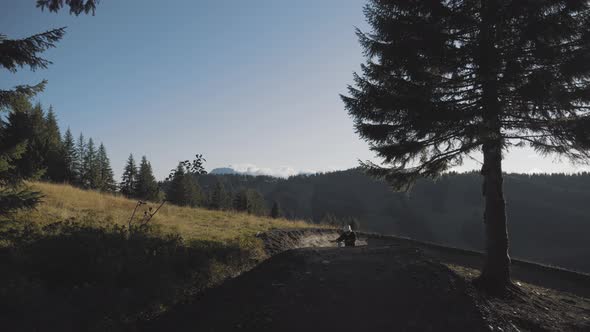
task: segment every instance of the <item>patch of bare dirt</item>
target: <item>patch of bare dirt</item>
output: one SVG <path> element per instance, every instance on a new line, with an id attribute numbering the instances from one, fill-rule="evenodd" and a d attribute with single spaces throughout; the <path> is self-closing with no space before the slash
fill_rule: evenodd
<path id="1" fill-rule="evenodd" d="M 489 310 L 495 312 L 499 318 L 521 331 L 590 331 L 590 299 L 580 297 L 570 293 L 546 288 L 516 280 L 513 289 L 503 298 L 491 297 L 481 293 L 474 293 L 475 298 Z M 479 274 L 479 270 L 453 265 L 448 265 L 452 270 L 469 282 Z"/>

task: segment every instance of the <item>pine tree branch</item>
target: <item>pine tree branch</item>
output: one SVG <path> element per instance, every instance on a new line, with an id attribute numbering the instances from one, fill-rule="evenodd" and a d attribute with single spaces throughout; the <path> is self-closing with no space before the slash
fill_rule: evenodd
<path id="1" fill-rule="evenodd" d="M 12 101 L 18 98 L 24 97 L 25 98 L 30 98 L 38 93 L 43 91 L 48 81 L 44 80 L 37 84 L 32 86 L 28 85 L 21 85 L 17 86 L 12 90 L 0 90 L 0 111 L 6 108 L 10 105 Z"/>
<path id="2" fill-rule="evenodd" d="M 64 5 L 70 7 L 70 14 L 78 15 L 83 12 L 86 14 L 92 13 L 93 16 L 95 14 L 96 6 L 100 0 L 37 0 L 36 6 L 42 10 L 46 8 L 51 12 L 58 12 Z"/>
<path id="3" fill-rule="evenodd" d="M 41 200 L 42 196 L 39 192 L 33 191 L 27 188 L 20 189 L 16 189 L 0 188 L 0 215 L 6 215 L 11 213 L 17 210 L 24 209 L 31 209 L 35 207 Z"/>
<path id="4" fill-rule="evenodd" d="M 5 35 L 0 35 L 0 65 L 11 72 L 16 72 L 18 67 L 22 68 L 27 66 L 33 71 L 39 68 L 46 68 L 51 62 L 39 56 L 38 53 L 41 53 L 50 48 L 55 47 L 55 43 L 61 39 L 65 33 L 65 27 L 51 30 L 22 39 L 15 40 L 7 39 Z"/>

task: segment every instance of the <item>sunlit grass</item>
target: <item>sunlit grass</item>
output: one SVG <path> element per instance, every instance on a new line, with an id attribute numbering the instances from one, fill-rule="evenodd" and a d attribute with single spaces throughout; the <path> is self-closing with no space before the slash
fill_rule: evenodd
<path id="1" fill-rule="evenodd" d="M 295 221 L 283 219 L 275 219 L 228 211 L 216 211 L 199 208 L 178 207 L 166 203 L 150 222 L 161 227 L 165 231 L 177 232 L 186 240 L 201 240 L 214 241 L 223 243 L 254 235 L 258 232 L 262 232 L 275 228 L 305 228 L 314 226 L 302 221 Z M 16 219 L 29 221 L 41 224 L 46 224 L 70 219 L 88 221 L 95 223 L 114 223 L 126 225 L 136 205 L 137 201 L 118 196 L 92 191 L 83 190 L 67 185 L 37 182 L 30 184 L 34 189 L 40 191 L 44 195 L 43 202 L 34 210 L 17 213 Z M 138 221 L 149 207 L 156 209 L 159 204 L 149 203 L 140 207 L 136 213 L 134 220 Z"/>

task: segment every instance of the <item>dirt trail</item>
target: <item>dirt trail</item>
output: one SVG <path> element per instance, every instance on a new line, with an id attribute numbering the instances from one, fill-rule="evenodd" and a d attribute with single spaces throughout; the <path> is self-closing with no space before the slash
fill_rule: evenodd
<path id="1" fill-rule="evenodd" d="M 483 310 L 471 295 L 473 290 L 471 285 L 444 266 L 428 258 L 415 248 L 399 245 L 383 247 L 330 248 L 312 248 L 291 250 L 275 255 L 252 270 L 207 292 L 193 302 L 176 308 L 150 325 L 149 330 L 158 331 L 338 331 L 488 331 L 501 325 L 503 331 L 511 331 L 510 327 Z"/>

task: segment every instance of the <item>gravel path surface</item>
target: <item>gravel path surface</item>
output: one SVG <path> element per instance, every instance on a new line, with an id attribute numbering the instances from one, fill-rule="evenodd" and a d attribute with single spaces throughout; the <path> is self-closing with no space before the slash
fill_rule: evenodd
<path id="1" fill-rule="evenodd" d="M 469 294 L 473 291 L 472 286 L 445 266 L 428 259 L 417 249 L 405 246 L 330 248 L 315 248 L 290 250 L 272 257 L 252 270 L 209 291 L 191 304 L 180 306 L 152 324 L 151 330 L 168 331 L 372 331 L 489 331 L 502 323 L 485 314 Z M 512 330 L 503 326 L 503 332 Z"/>

